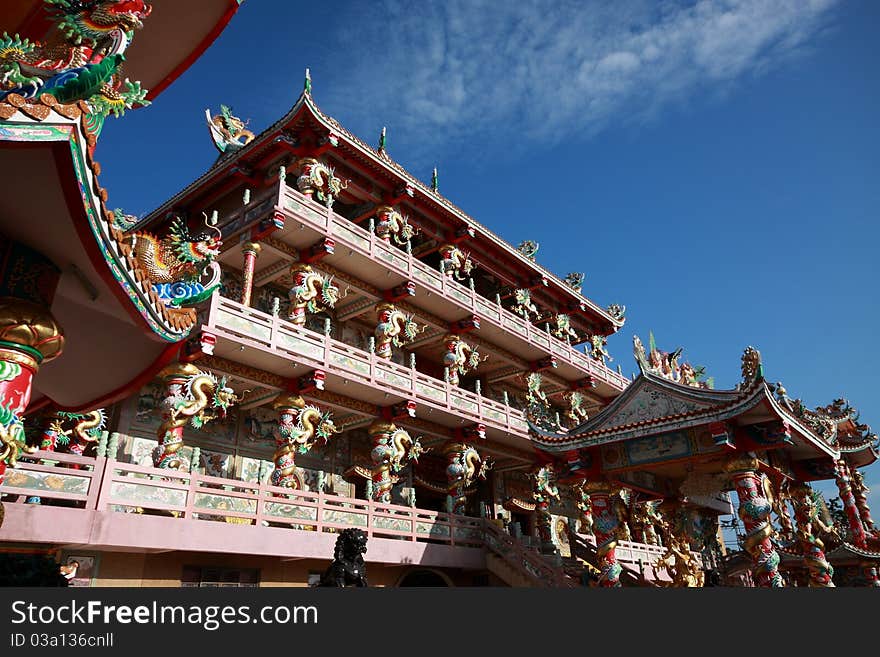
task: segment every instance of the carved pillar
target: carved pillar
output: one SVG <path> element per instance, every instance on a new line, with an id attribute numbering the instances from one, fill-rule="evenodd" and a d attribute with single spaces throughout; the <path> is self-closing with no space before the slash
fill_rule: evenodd
<path id="1" fill-rule="evenodd" d="M 305 407 L 305 403 L 301 396 L 290 394 L 281 394 L 273 403 L 273 408 L 278 414 L 278 426 L 273 433 L 276 443 L 276 450 L 273 455 L 274 468 L 270 479 L 271 485 L 276 486 L 297 489 L 299 485 L 295 472 L 295 463 L 296 445 L 290 440 L 301 412 Z"/>
<path id="2" fill-rule="evenodd" d="M 157 430 L 159 444 L 154 454 L 154 466 L 158 468 L 179 470 L 184 465 L 179 451 L 183 446 L 183 429 L 193 414 L 180 412 L 186 403 L 188 384 L 192 378 L 201 374 L 200 370 L 192 364 L 174 363 L 164 368 L 158 375 L 164 385 L 164 396 L 160 405 L 161 423 Z M 206 399 L 202 409 L 208 403 Z"/>
<path id="3" fill-rule="evenodd" d="M 823 525 L 818 517 L 819 510 L 809 486 L 803 483 L 796 483 L 791 490 L 791 498 L 795 511 L 795 518 L 797 525 L 797 536 L 809 574 L 809 586 L 814 587 L 834 587 L 832 580 L 834 569 L 826 559 L 823 542 L 816 534 L 816 529 L 822 529 Z"/>
<path id="4" fill-rule="evenodd" d="M 421 446 L 419 439 L 412 439 L 408 432 L 403 429 L 399 429 L 393 422 L 378 419 L 369 426 L 368 430 L 373 446 L 371 453 L 371 459 L 373 463 L 372 476 L 372 498 L 374 502 L 391 503 L 391 489 L 396 480 L 396 476 L 409 460 L 417 463 L 419 455 L 426 451 Z"/>
<path id="5" fill-rule="evenodd" d="M 250 306 L 253 284 L 255 264 L 257 257 L 261 251 L 261 247 L 258 243 L 252 242 L 245 242 L 242 247 L 242 251 L 244 258 L 243 275 L 242 296 L 241 303 L 245 306 Z"/>
<path id="6" fill-rule="evenodd" d="M 61 354 L 64 343 L 63 333 L 51 314 L 42 304 L 18 298 L 7 297 L 0 299 L 0 485 L 4 478 L 7 465 L 14 466 L 20 454 L 25 448 L 23 414 L 30 400 L 33 378 L 42 363 L 50 361 Z"/>
<path id="7" fill-rule="evenodd" d="M 855 498 L 852 490 L 848 464 L 841 459 L 835 462 L 835 479 L 846 516 L 848 520 L 850 534 L 852 542 L 858 547 L 867 548 L 867 537 Z"/>
<path id="8" fill-rule="evenodd" d="M 857 468 L 849 467 L 852 477 L 851 485 L 857 508 L 865 531 L 869 534 L 876 534 L 876 529 L 871 515 L 871 511 L 867 501 L 867 496 L 870 491 L 864 483 L 864 476 Z"/>
<path id="9" fill-rule="evenodd" d="M 450 513 L 457 514 L 464 514 L 466 505 L 465 489 L 468 484 L 467 469 L 465 462 L 465 454 L 471 448 L 466 444 L 450 440 L 444 447 L 444 451 L 447 461 L 446 473 L 447 477 L 447 508 Z"/>
<path id="10" fill-rule="evenodd" d="M 762 587 L 783 587 L 784 583 L 778 569 L 780 559 L 771 541 L 773 529 L 769 519 L 772 507 L 763 491 L 761 476 L 757 470 L 758 466 L 757 460 L 754 456 L 743 455 L 732 459 L 727 464 L 725 469 L 730 475 L 739 500 L 738 515 L 744 524 L 746 535 L 744 542 L 745 549 L 752 556 L 754 564 L 754 577 L 756 585 Z"/>
<path id="11" fill-rule="evenodd" d="M 621 585 L 619 579 L 622 568 L 617 562 L 615 553 L 618 539 L 619 521 L 612 499 L 612 486 L 606 482 L 598 481 L 584 483 L 584 489 L 589 495 L 593 510 L 594 520 L 593 524 L 599 562 L 600 576 L 599 582 L 601 587 L 617 587 Z"/>

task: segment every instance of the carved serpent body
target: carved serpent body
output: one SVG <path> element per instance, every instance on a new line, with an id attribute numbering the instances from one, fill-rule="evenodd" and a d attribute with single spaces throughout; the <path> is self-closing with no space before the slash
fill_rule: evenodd
<path id="1" fill-rule="evenodd" d="M 389 359 L 392 354 L 392 345 L 399 347 L 408 342 L 413 341 L 420 331 L 417 324 L 391 304 L 381 304 L 376 308 L 379 318 L 375 333 L 375 352 L 378 357 Z"/>
<path id="2" fill-rule="evenodd" d="M 444 365 L 446 369 L 446 377 L 448 382 L 453 385 L 459 385 L 460 381 L 460 376 L 463 376 L 477 368 L 481 361 L 481 356 L 475 349 L 455 335 L 448 335 L 446 338 L 447 351 L 444 355 Z"/>
<path id="3" fill-rule="evenodd" d="M 469 254 L 466 254 L 457 247 L 451 244 L 447 244 L 440 247 L 439 251 L 441 258 L 440 267 L 441 273 L 455 278 L 459 280 L 464 280 L 469 277 L 473 269 L 473 263 L 470 259 Z"/>
<path id="4" fill-rule="evenodd" d="M 104 409 L 98 409 L 78 416 L 72 430 L 72 435 L 75 439 L 69 446 L 69 452 L 79 455 L 82 455 L 89 446 L 97 441 L 106 419 Z"/>
<path id="5" fill-rule="evenodd" d="M 290 308 L 289 315 L 290 321 L 299 326 L 305 325 L 307 318 L 307 311 L 314 313 L 324 311 L 334 307 L 339 297 L 339 289 L 332 284 L 332 280 L 312 270 L 311 266 L 306 264 L 297 264 L 292 267 L 291 272 L 293 276 L 294 284 L 289 291 Z"/>
<path id="6" fill-rule="evenodd" d="M 376 210 L 378 221 L 375 227 L 375 234 L 381 239 L 386 242 L 390 242 L 392 238 L 399 245 L 403 245 L 410 241 L 417 231 L 408 223 L 408 219 L 395 209 L 389 206 L 382 206 Z"/>
<path id="7" fill-rule="evenodd" d="M 157 431 L 159 443 L 154 460 L 155 466 L 159 468 L 178 469 L 184 464 L 178 452 L 183 445 L 183 429 L 187 423 L 191 422 L 198 427 L 220 415 L 225 413 L 224 401 L 228 404 L 233 400 L 216 400 L 217 382 L 213 376 L 200 372 L 171 378 L 168 384 L 168 394 L 162 399 L 161 412 L 162 421 Z M 208 408 L 212 401 L 211 396 L 215 396 L 213 410 Z"/>
<path id="8" fill-rule="evenodd" d="M 413 439 L 406 430 L 397 428 L 392 422 L 378 421 L 369 426 L 368 432 L 372 438 L 373 448 L 370 455 L 373 463 L 372 477 L 373 483 L 373 500 L 377 502 L 390 503 L 391 499 L 391 489 L 393 485 L 392 474 L 396 474 L 410 461 L 417 462 L 420 455 L 426 451 L 421 445 L 419 439 Z"/>
<path id="9" fill-rule="evenodd" d="M 469 445 L 454 442 L 447 445 L 445 451 L 449 462 L 446 469 L 447 481 L 448 507 L 451 513 L 458 514 L 463 514 L 466 506 L 466 488 L 470 486 L 478 479 L 485 479 L 492 465 L 489 459 L 482 459 L 476 449 Z"/>
<path id="10" fill-rule="evenodd" d="M 330 207 L 347 184 L 334 175 L 334 169 L 313 158 L 302 158 L 297 164 L 301 172 L 297 180 L 297 187 L 305 195 L 309 197 L 313 195 Z"/>
<path id="11" fill-rule="evenodd" d="M 293 404 L 286 400 L 283 404 L 276 402 L 275 407 L 280 410 L 278 429 L 274 432 L 277 448 L 273 456 L 275 467 L 271 476 L 272 485 L 290 488 L 298 488 L 298 480 L 295 473 L 295 455 L 308 453 L 316 444 L 325 444 L 333 434 L 340 432 L 326 414 L 313 405 L 305 406 L 301 398 L 294 398 Z"/>
<path id="12" fill-rule="evenodd" d="M 201 235 L 192 239 L 182 224 L 176 223 L 168 237 L 161 239 L 149 233 L 136 233 L 128 239 L 135 257 L 147 273 L 151 283 L 158 284 L 199 280 L 208 265 L 220 254 L 221 238 L 218 230 L 212 227 L 218 235 Z"/>

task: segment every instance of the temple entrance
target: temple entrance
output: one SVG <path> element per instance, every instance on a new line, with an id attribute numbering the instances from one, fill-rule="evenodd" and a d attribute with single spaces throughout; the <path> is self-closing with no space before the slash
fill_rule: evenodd
<path id="1" fill-rule="evenodd" d="M 434 571 L 430 570 L 415 570 L 406 574 L 400 582 L 398 587 L 449 587 L 448 582 L 441 575 Z"/>

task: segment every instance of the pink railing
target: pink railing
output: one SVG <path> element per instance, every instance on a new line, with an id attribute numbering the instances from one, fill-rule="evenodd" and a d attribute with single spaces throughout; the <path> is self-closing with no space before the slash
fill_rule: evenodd
<path id="1" fill-rule="evenodd" d="M 279 526 L 317 532 L 355 527 L 363 529 L 369 537 L 375 537 L 463 546 L 482 546 L 482 525 L 479 519 L 457 516 L 421 509 L 278 487 L 207 476 L 196 473 L 177 472 L 117 462 L 108 462 L 97 506 L 98 510 L 121 511 L 135 511 L 139 513 L 164 512 L 181 520 L 225 522 L 233 524 Z"/>
<path id="2" fill-rule="evenodd" d="M 305 226 L 335 240 L 338 247 L 345 247 L 383 265 L 388 269 L 410 280 L 418 282 L 426 288 L 484 320 L 550 353 L 584 372 L 622 391 L 630 382 L 627 378 L 609 368 L 496 303 L 488 300 L 469 288 L 423 263 L 414 256 L 392 246 L 351 221 L 318 204 L 286 185 L 280 185 L 276 208 L 269 208 L 269 198 L 263 198 L 226 219 L 224 224 L 234 230 L 244 226 L 249 213 L 254 216 L 273 210 L 280 210 Z"/>
<path id="3" fill-rule="evenodd" d="M 66 505 L 84 508 L 95 508 L 98 497 L 103 471 L 104 460 L 64 453 L 38 451 L 21 457 L 15 467 L 7 469 L 0 492 L 7 498 L 3 501 L 23 503 L 27 497 L 40 497 L 41 499 L 63 501 Z"/>
<path id="4" fill-rule="evenodd" d="M 39 497 L 47 502 L 90 510 L 165 516 L 181 522 L 219 522 L 257 526 L 274 526 L 321 532 L 357 526 L 373 537 L 461 546 L 483 546 L 483 525 L 480 519 L 391 504 L 283 488 L 191 473 L 130 464 L 100 457 L 92 458 L 42 451 L 29 456 L 7 471 L 5 481 L 0 490 L 5 502 L 24 503 L 28 497 Z"/>
<path id="5" fill-rule="evenodd" d="M 324 371 L 331 372 L 361 383 L 395 392 L 404 397 L 413 398 L 428 406 L 495 427 L 522 437 L 528 437 L 528 428 L 524 414 L 518 410 L 437 379 L 420 373 L 414 368 L 407 368 L 352 346 L 295 325 L 278 317 L 258 311 L 215 294 L 212 298 L 205 329 L 221 337 L 227 337 Z"/>

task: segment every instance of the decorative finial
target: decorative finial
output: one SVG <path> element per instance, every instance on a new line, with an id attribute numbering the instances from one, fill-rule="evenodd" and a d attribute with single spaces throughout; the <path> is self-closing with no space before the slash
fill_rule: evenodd
<path id="1" fill-rule="evenodd" d="M 432 191 L 438 192 L 438 172 L 437 167 L 434 167 L 433 170 L 431 184 Z"/>
<path id="2" fill-rule="evenodd" d="M 305 93 L 310 95 L 312 91 L 312 83 L 309 68 L 306 68 L 305 71 L 304 90 L 304 94 Z"/>
<path id="3" fill-rule="evenodd" d="M 386 149 L 386 141 L 387 143 L 386 134 L 386 127 L 383 126 L 380 137 L 378 148 L 378 154 L 381 156 L 387 156 Z"/>

